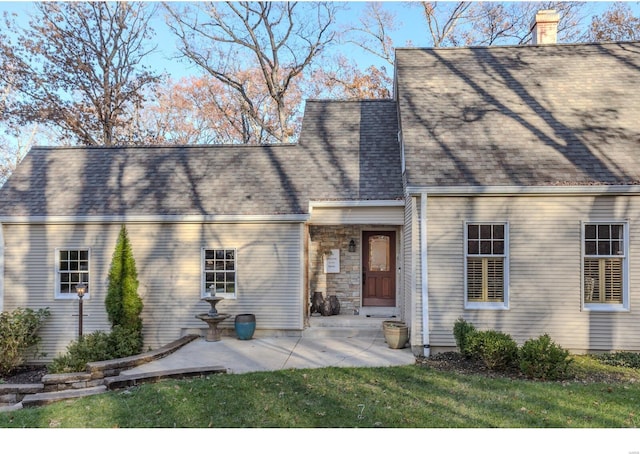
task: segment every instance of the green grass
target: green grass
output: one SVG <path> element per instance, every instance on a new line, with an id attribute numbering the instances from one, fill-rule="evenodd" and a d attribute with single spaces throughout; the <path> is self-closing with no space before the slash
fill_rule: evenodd
<path id="1" fill-rule="evenodd" d="M 490 378 L 437 371 L 420 365 L 383 368 L 334 368 L 264 372 L 235 375 L 214 375 L 201 379 L 170 380 L 41 407 L 0 414 L 0 428 L 171 428 L 321 428 L 628 428 L 640 425 L 640 383 L 628 381 L 618 383 L 544 382 Z M 578 376 L 601 366 L 586 358 L 575 362 Z M 638 372 L 602 365 L 604 375 L 632 374 L 625 378 L 638 378 Z"/>

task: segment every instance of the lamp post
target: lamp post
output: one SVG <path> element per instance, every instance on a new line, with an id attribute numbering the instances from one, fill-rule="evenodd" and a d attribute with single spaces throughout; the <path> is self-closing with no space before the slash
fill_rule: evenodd
<path id="1" fill-rule="evenodd" d="M 76 285 L 76 291 L 78 296 L 79 308 L 78 316 L 79 318 L 79 325 L 78 327 L 79 337 L 81 337 L 83 333 L 83 298 L 86 290 L 86 286 L 81 282 Z"/>

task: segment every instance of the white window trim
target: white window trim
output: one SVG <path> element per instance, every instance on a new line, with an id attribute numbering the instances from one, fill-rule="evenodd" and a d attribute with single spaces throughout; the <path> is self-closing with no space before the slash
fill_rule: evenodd
<path id="1" fill-rule="evenodd" d="M 465 221 L 463 225 L 464 237 L 463 249 L 464 251 L 464 309 L 477 310 L 509 310 L 509 285 L 510 281 L 509 272 L 509 257 L 510 253 L 509 238 L 509 221 Z M 468 227 L 470 224 L 495 225 L 503 225 L 505 233 L 504 244 L 504 297 L 504 302 L 484 302 L 468 301 L 468 279 L 467 275 L 468 251 Z M 470 257 L 484 257 L 481 255 L 473 255 Z"/>
<path id="2" fill-rule="evenodd" d="M 583 311 L 603 312 L 630 312 L 629 301 L 630 290 L 629 275 L 629 224 L 628 220 L 598 220 L 596 221 L 581 221 L 580 248 L 581 252 L 580 269 L 580 282 L 581 280 L 580 294 L 581 306 Z M 622 224 L 624 237 L 623 242 L 624 251 L 622 273 L 623 282 L 622 287 L 623 296 L 621 305 L 612 303 L 590 303 L 586 302 L 584 297 L 585 289 L 584 269 L 585 251 L 585 226 L 588 224 L 603 225 Z M 618 256 L 602 256 L 603 258 L 610 257 L 620 257 Z"/>
<path id="3" fill-rule="evenodd" d="M 200 262 L 201 268 L 200 276 L 201 286 L 201 296 L 202 298 L 210 296 L 209 290 L 206 286 L 205 267 L 205 250 L 234 250 L 235 274 L 235 279 L 234 283 L 235 293 L 216 293 L 216 296 L 219 296 L 225 299 L 233 300 L 237 299 L 238 291 L 238 261 L 237 248 L 231 248 L 215 246 L 203 247 L 201 250 L 201 258 Z"/>
<path id="4" fill-rule="evenodd" d="M 78 299 L 77 293 L 60 293 L 60 262 L 60 251 L 87 251 L 88 255 L 88 267 L 89 281 L 91 281 L 92 272 L 91 269 L 91 248 L 83 247 L 61 247 L 55 249 L 55 263 L 54 268 L 55 272 L 54 297 L 55 300 L 73 300 Z M 91 300 L 91 295 L 90 291 L 83 295 L 83 300 Z M 91 282 L 85 282 L 90 290 L 92 287 Z"/>

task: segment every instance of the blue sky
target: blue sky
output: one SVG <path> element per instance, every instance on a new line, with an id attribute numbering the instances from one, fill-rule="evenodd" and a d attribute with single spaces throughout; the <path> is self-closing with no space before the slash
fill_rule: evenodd
<path id="1" fill-rule="evenodd" d="M 401 47 L 406 45 L 409 39 L 414 46 L 428 46 L 426 37 L 427 33 L 425 23 L 421 16 L 420 11 L 417 7 L 413 8 L 407 7 L 407 2 L 393 2 L 384 2 L 385 9 L 396 13 L 399 29 L 390 33 L 396 46 Z M 155 22 L 156 36 L 158 43 L 158 50 L 154 55 L 150 62 L 153 68 L 158 71 L 166 71 L 176 78 L 195 73 L 195 69 L 188 64 L 170 59 L 176 53 L 174 36 L 166 28 L 162 18 L 158 17 Z M 27 14 L 32 8 L 33 2 L 24 1 L 12 2 L 0 1 L 0 13 L 5 11 L 18 13 L 20 17 L 24 18 L 24 24 L 29 23 Z M 350 56 L 357 56 L 361 64 L 365 67 L 371 64 L 382 65 L 381 60 L 361 52 L 354 46 L 344 48 L 345 53 Z M 350 12 L 341 14 L 343 24 L 347 24 L 351 21 L 357 21 L 365 2 L 345 2 Z M 594 12 L 604 10 L 611 2 L 589 2 Z M 424 32 L 416 32 L 416 30 L 424 30 Z"/>

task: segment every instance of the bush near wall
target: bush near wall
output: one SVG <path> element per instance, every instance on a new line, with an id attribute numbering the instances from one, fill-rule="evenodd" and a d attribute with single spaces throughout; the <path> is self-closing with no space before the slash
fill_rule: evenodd
<path id="1" fill-rule="evenodd" d="M 559 380 L 567 377 L 571 359 L 568 351 L 555 343 L 547 333 L 535 339 L 529 339 L 519 348 L 510 335 L 497 331 L 479 331 L 470 323 L 461 318 L 455 322 L 453 333 L 460 353 L 471 359 L 482 360 L 487 367 L 492 370 L 501 370 L 516 367 L 529 378 L 543 380 Z"/>
<path id="2" fill-rule="evenodd" d="M 37 355 L 37 347 L 40 341 L 38 334 L 39 330 L 50 313 L 49 308 L 41 309 L 35 311 L 28 308 L 18 308 L 10 312 L 4 312 L 0 313 L 0 376 L 9 374 L 24 363 L 27 352 L 31 349 L 34 357 Z"/>
<path id="3" fill-rule="evenodd" d="M 489 330 L 487 331 L 474 331 L 470 333 L 467 340 L 468 344 L 467 349 L 471 357 L 480 358 L 490 370 L 504 370 L 514 365 L 518 355 L 518 347 L 516 342 L 507 334 L 497 331 Z"/>
<path id="4" fill-rule="evenodd" d="M 84 335 L 69 345 L 65 354 L 56 356 L 48 367 L 48 371 L 55 374 L 64 373 L 81 372 L 86 370 L 87 363 L 128 357 L 138 354 L 142 349 L 142 339 L 135 328 L 124 328 L 116 325 L 109 334 L 99 331 Z"/>
<path id="5" fill-rule="evenodd" d="M 558 380 L 568 377 L 568 369 L 571 362 L 568 350 L 564 349 L 555 343 L 548 334 L 544 334 L 538 338 L 527 340 L 519 350 L 519 363 L 520 369 L 528 378 L 547 380 Z"/>
<path id="6" fill-rule="evenodd" d="M 460 318 L 455 322 L 453 331 L 454 337 L 456 341 L 456 344 L 461 354 L 468 358 L 472 357 L 472 353 L 469 348 L 469 342 L 470 338 L 474 332 L 476 332 L 474 325 L 461 318 Z"/>

